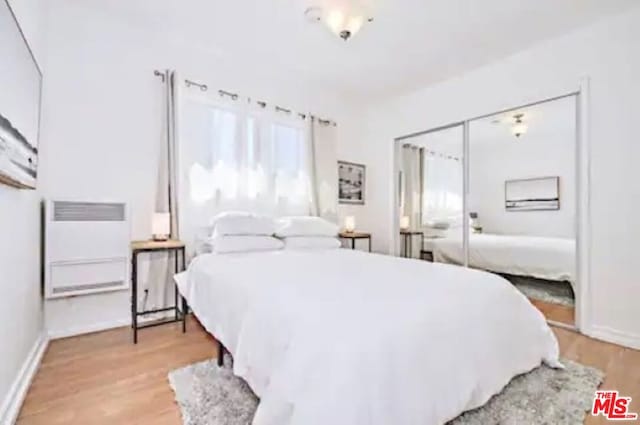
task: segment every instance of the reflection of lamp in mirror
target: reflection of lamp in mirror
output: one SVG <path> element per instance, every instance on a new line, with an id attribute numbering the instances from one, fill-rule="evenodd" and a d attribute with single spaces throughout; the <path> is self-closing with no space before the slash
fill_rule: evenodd
<path id="1" fill-rule="evenodd" d="M 152 234 L 153 240 L 158 241 L 164 241 L 168 240 L 170 232 L 170 213 L 154 213 L 152 220 Z"/>
<path id="2" fill-rule="evenodd" d="M 404 231 L 409 230 L 410 226 L 410 217 L 408 216 L 402 216 L 400 219 L 400 229 Z"/>
<path id="3" fill-rule="evenodd" d="M 344 224 L 345 230 L 348 233 L 353 233 L 355 230 L 356 223 L 355 222 L 355 217 L 353 216 L 347 216 L 346 215 Z"/>
<path id="4" fill-rule="evenodd" d="M 512 129 L 513 134 L 517 137 L 519 137 L 527 132 L 528 128 L 527 124 L 522 121 L 524 114 L 520 113 L 514 116 L 515 120 L 515 123 Z"/>
<path id="5" fill-rule="evenodd" d="M 482 233 L 482 227 L 479 222 L 478 219 L 478 213 L 476 212 L 470 212 L 469 215 L 470 217 L 469 224 L 471 228 L 473 233 Z"/>

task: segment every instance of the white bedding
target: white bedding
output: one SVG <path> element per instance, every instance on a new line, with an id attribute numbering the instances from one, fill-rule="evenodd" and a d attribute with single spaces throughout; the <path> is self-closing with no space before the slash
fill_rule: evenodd
<path id="1" fill-rule="evenodd" d="M 554 281 L 569 281 L 573 286 L 576 282 L 575 271 L 575 261 L 576 257 L 575 240 L 571 239 L 527 236 L 484 234 L 470 234 L 469 249 L 469 266 L 475 268 L 501 273 L 523 276 L 527 276 Z M 433 251 L 434 261 L 461 265 L 464 261 L 462 239 L 458 237 L 446 237 L 448 238 L 425 239 L 424 249 Z"/>
<path id="2" fill-rule="evenodd" d="M 526 372 L 545 362 L 558 368 L 558 344 L 542 314 L 508 282 L 499 276 L 475 270 L 341 249 L 313 251 L 286 251 L 221 255 L 205 254 L 195 258 L 187 271 L 176 277 L 181 291 L 206 329 L 220 339 L 234 356 L 234 374 L 243 377 L 261 399 L 253 425 L 411 425 L 442 424 L 467 410 L 479 407 L 506 385 L 513 376 Z"/>

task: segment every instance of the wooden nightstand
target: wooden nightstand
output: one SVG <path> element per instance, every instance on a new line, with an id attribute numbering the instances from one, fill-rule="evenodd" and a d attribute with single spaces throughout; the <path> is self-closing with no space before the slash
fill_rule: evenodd
<path id="1" fill-rule="evenodd" d="M 422 231 L 400 230 L 400 234 L 404 239 L 404 258 L 413 258 L 413 236 L 424 236 L 424 233 Z M 422 240 L 421 243 L 422 245 Z"/>
<path id="2" fill-rule="evenodd" d="M 339 233 L 339 237 L 342 239 L 351 239 L 351 249 L 355 249 L 356 240 L 361 239 L 368 239 L 368 243 L 369 253 L 372 249 L 371 235 L 370 233 L 358 232 L 348 232 L 344 231 Z"/>
<path id="3" fill-rule="evenodd" d="M 174 269 L 176 274 L 184 270 L 186 265 L 185 258 L 185 244 L 177 240 L 157 241 L 150 240 L 146 241 L 135 241 L 131 243 L 131 263 L 132 283 L 131 314 L 132 318 L 133 340 L 134 344 L 137 344 L 137 334 L 139 329 L 180 321 L 182 321 L 182 331 L 186 332 L 186 319 L 187 307 L 186 302 L 183 297 L 179 294 L 177 286 L 174 282 L 174 306 L 159 309 L 143 311 L 138 311 L 138 284 L 137 280 L 138 268 L 138 254 L 143 253 L 166 251 L 174 253 Z M 138 325 L 138 317 L 156 313 L 166 312 L 173 310 L 175 314 L 173 318 L 156 321 L 142 325 Z M 179 306 L 179 300 L 182 300 L 182 310 Z"/>
<path id="4" fill-rule="evenodd" d="M 434 260 L 433 251 L 425 250 L 421 250 L 420 255 L 421 255 L 421 259 L 426 261 L 433 262 L 434 262 Z"/>
<path id="5" fill-rule="evenodd" d="M 427 261 L 434 262 L 434 245 L 432 242 L 435 240 L 442 239 L 442 237 L 434 236 L 427 236 L 423 237 L 420 254 L 422 259 Z"/>

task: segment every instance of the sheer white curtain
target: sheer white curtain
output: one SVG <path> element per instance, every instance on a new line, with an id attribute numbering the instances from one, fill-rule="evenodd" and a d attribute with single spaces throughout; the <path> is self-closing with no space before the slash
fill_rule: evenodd
<path id="1" fill-rule="evenodd" d="M 180 239 L 177 217 L 178 211 L 177 148 L 177 137 L 179 125 L 180 89 L 180 78 L 175 71 L 166 70 L 162 75 L 162 90 L 159 99 L 159 110 L 161 131 L 158 135 L 157 154 L 156 161 L 158 165 L 157 171 L 154 206 L 152 211 L 148 211 L 149 222 L 154 212 L 171 213 L 171 238 Z M 152 310 L 172 306 L 174 301 L 174 261 L 171 255 L 165 252 L 154 252 L 140 255 L 138 262 L 138 310 Z M 146 317 L 150 319 L 156 319 L 166 314 L 157 314 Z M 150 227 L 147 234 L 151 234 Z"/>
<path id="2" fill-rule="evenodd" d="M 442 221 L 452 222 L 461 218 L 463 210 L 462 184 L 463 176 L 463 167 L 460 159 L 430 151 L 425 151 L 423 161 L 423 192 L 422 221 L 423 225 L 429 225 L 435 222 Z"/>
<path id="3" fill-rule="evenodd" d="M 307 215 L 311 213 L 312 203 L 311 176 L 311 146 L 305 121 L 297 115 L 269 110 L 242 100 L 212 99 L 202 96 L 191 95 L 184 99 L 181 115 L 179 152 L 181 225 L 182 237 L 187 243 L 195 243 L 206 228 L 211 217 L 220 211 L 240 209 L 275 215 Z"/>
<path id="4" fill-rule="evenodd" d="M 421 200 L 422 194 L 421 171 L 421 154 L 422 150 L 418 147 L 407 144 L 402 147 L 402 170 L 404 178 L 403 196 L 401 198 L 401 216 L 409 216 L 411 227 L 415 229 L 419 228 L 421 224 Z"/>
<path id="5" fill-rule="evenodd" d="M 337 223 L 338 219 L 337 213 L 338 201 L 338 179 L 337 156 L 337 132 L 336 125 L 330 122 L 320 122 L 320 120 L 312 117 L 309 123 L 309 135 L 312 147 L 313 191 L 313 210 L 314 214 L 333 222 Z"/>

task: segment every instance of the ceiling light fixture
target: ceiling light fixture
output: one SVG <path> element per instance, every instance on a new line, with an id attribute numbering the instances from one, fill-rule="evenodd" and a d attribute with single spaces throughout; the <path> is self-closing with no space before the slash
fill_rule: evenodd
<path id="1" fill-rule="evenodd" d="M 514 115 L 515 121 L 515 123 L 512 129 L 513 134 L 517 137 L 519 137 L 527 132 L 528 128 L 527 124 L 522 121 L 522 119 L 524 116 L 523 112 L 518 114 Z"/>
<path id="2" fill-rule="evenodd" d="M 330 31 L 341 38 L 346 41 L 350 39 L 359 32 L 366 22 L 372 22 L 373 18 L 366 13 L 363 7 L 352 3 L 348 4 L 344 4 L 332 6 L 325 9 L 318 7 L 314 7 L 308 8 L 305 12 L 306 19 L 312 22 L 322 22 L 328 27 Z"/>

